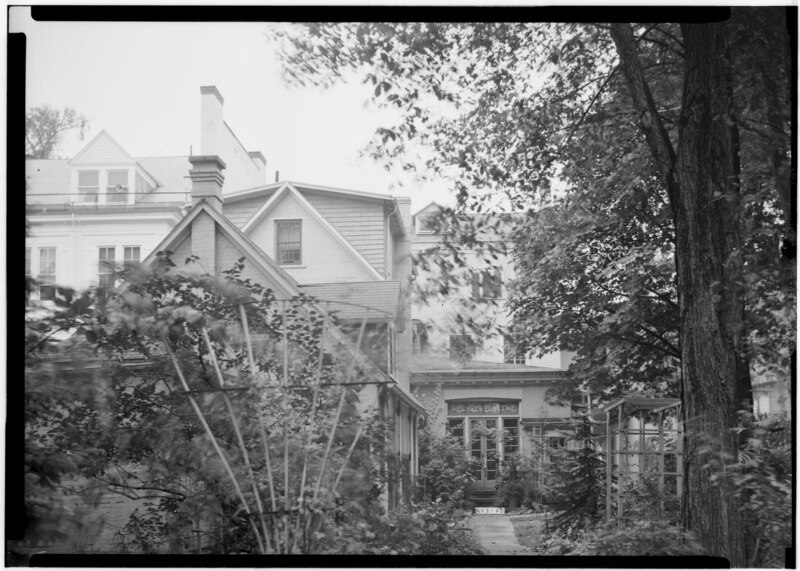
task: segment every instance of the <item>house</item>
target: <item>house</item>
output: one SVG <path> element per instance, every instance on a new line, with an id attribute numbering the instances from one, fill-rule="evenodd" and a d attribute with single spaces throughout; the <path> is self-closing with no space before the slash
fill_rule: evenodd
<path id="1" fill-rule="evenodd" d="M 471 494 L 473 498 L 489 501 L 502 465 L 517 455 L 536 456 L 542 469 L 548 464 L 548 450 L 566 445 L 571 407 L 549 404 L 546 391 L 561 381 L 573 355 L 559 351 L 536 359 L 530 351 L 515 347 L 496 332 L 511 322 L 504 306 L 507 295 L 507 283 L 513 276 L 513 262 L 506 257 L 486 255 L 481 245 L 498 239 L 489 223 L 479 234 L 476 247 L 459 249 L 458 253 L 464 264 L 460 284 L 451 286 L 446 293 L 427 291 L 427 295 L 418 295 L 413 304 L 414 341 L 411 362 L 411 385 L 414 393 L 429 411 L 430 424 L 438 434 L 449 433 L 461 439 L 481 466 L 476 472 Z M 426 254 L 443 241 L 446 230 L 441 223 L 442 206 L 432 202 L 413 216 L 413 239 L 412 250 L 417 261 L 416 281 L 424 293 L 431 283 L 443 284 L 443 280 L 434 266 L 426 263 Z M 484 334 L 476 334 L 472 326 L 477 326 Z"/>
<path id="2" fill-rule="evenodd" d="M 28 224 L 26 243 L 26 276 L 34 278 L 40 283 L 34 295 L 46 303 L 56 297 L 55 284 L 78 289 L 112 285 L 112 263 L 141 262 L 181 219 L 191 204 L 188 156 L 148 157 L 133 157 L 107 131 L 101 131 L 72 159 L 26 159 L 26 217 Z M 261 152 L 247 152 L 222 117 L 222 96 L 215 86 L 205 86 L 201 88 L 200 113 L 201 136 L 200 145 L 202 152 L 219 155 L 229 164 L 227 188 L 248 188 L 264 183 L 266 162 Z"/>
<path id="3" fill-rule="evenodd" d="M 388 447 L 391 459 L 379 467 L 386 492 L 384 497 L 389 509 L 409 499 L 417 468 L 417 419 L 425 410 L 410 391 L 408 362 L 411 353 L 410 306 L 407 300 L 410 269 L 410 199 L 292 182 L 281 182 L 223 195 L 225 162 L 218 156 L 191 156 L 192 207 L 143 262 L 148 265 L 156 259 L 155 252 L 169 250 L 179 262 L 194 255 L 202 272 L 219 275 L 244 257 L 242 276 L 272 290 L 278 300 L 306 294 L 315 298 L 325 313 L 334 317 L 339 342 L 355 344 L 364 325 L 366 343 L 352 350 L 373 366 L 374 383 L 363 389 L 359 398 L 365 407 L 373 406 L 390 426 Z"/>

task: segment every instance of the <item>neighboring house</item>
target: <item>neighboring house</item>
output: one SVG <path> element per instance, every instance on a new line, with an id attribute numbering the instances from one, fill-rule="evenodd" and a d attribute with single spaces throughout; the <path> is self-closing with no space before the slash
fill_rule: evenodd
<path id="1" fill-rule="evenodd" d="M 389 508 L 411 499 L 411 489 L 417 470 L 417 419 L 425 410 L 410 392 L 408 364 L 411 352 L 410 309 L 407 292 L 411 267 L 410 246 L 410 199 L 288 182 L 281 182 L 222 196 L 225 163 L 217 156 L 190 156 L 193 207 L 157 246 L 156 251 L 171 250 L 178 264 L 193 254 L 200 270 L 218 275 L 244 257 L 242 276 L 273 290 L 277 299 L 288 299 L 303 293 L 318 299 L 320 308 L 334 318 L 341 337 L 355 343 L 365 320 L 365 340 L 356 353 L 373 365 L 374 384 L 368 386 L 359 394 L 363 406 L 373 406 L 390 425 L 389 447 L 392 459 L 381 468 Z M 155 260 L 155 252 L 143 261 L 147 264 Z"/>
<path id="2" fill-rule="evenodd" d="M 42 301 L 54 300 L 54 284 L 80 289 L 96 285 L 110 285 L 112 269 L 101 262 L 140 262 L 184 214 L 183 206 L 187 204 L 190 188 L 185 176 L 189 165 L 187 157 L 132 158 L 106 131 L 102 131 L 71 160 L 47 159 L 26 160 L 26 218 L 28 223 L 26 245 L 26 275 L 35 278 L 41 284 L 36 292 Z"/>
<path id="3" fill-rule="evenodd" d="M 80 289 L 98 285 L 112 285 L 112 264 L 142 261 L 183 216 L 190 205 L 189 156 L 153 157 L 132 157 L 107 131 L 101 131 L 72 159 L 26 159 L 26 217 L 28 225 L 26 243 L 26 275 L 34 278 L 41 284 L 33 294 L 42 301 L 52 300 L 56 294 L 54 284 Z M 218 155 L 233 166 L 228 169 L 228 187 L 245 188 L 265 183 L 266 162 L 261 152 L 247 152 L 222 118 L 222 98 L 215 86 L 201 87 L 201 152 Z"/>
<path id="4" fill-rule="evenodd" d="M 563 378 L 572 355 L 563 351 L 535 359 L 530 352 L 513 346 L 495 332 L 510 323 L 505 307 L 508 281 L 514 276 L 512 260 L 487 256 L 478 248 L 458 251 L 468 268 L 466 283 L 443 294 L 433 292 L 425 299 L 420 295 L 413 303 L 414 338 L 411 377 L 412 390 L 429 411 L 431 425 L 440 435 L 448 431 L 469 447 L 471 456 L 481 463 L 472 490 L 473 499 L 493 491 L 502 463 L 517 454 L 530 457 L 537 454 L 540 469 L 545 469 L 549 455 L 545 451 L 565 446 L 569 435 L 566 430 L 571 413 L 570 407 L 550 405 L 545 392 Z M 419 262 L 425 257 L 426 251 L 440 243 L 445 236 L 436 218 L 443 208 L 432 202 L 413 217 L 414 233 L 412 249 Z M 432 279 L 441 283 L 434 267 L 425 271 L 422 263 L 417 263 L 416 281 L 425 289 L 425 281 Z M 487 335 L 476 334 L 467 324 L 469 319 L 486 329 Z M 483 233 L 484 242 L 496 239 L 487 231 Z"/>

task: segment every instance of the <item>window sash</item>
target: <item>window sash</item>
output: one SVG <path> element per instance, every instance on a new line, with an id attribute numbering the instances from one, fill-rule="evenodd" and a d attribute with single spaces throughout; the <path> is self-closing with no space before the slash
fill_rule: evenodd
<path id="1" fill-rule="evenodd" d="M 300 219 L 290 221 L 276 221 L 276 258 L 279 264 L 284 265 L 297 265 L 302 263 L 302 232 Z"/>
<path id="2" fill-rule="evenodd" d="M 98 283 L 99 287 L 114 287 L 114 275 L 115 271 L 114 267 L 115 261 L 115 247 L 100 247 L 98 255 Z"/>
<path id="3" fill-rule="evenodd" d="M 87 203 L 96 203 L 100 188 L 99 179 L 99 171 L 78 171 L 78 187 L 79 201 Z"/>
<path id="4" fill-rule="evenodd" d="M 140 261 L 140 246 L 129 246 L 124 248 L 123 253 L 123 262 L 126 264 L 138 264 Z"/>
<path id="5" fill-rule="evenodd" d="M 110 170 L 107 174 L 107 194 L 106 199 L 107 203 L 114 203 L 127 202 L 128 191 L 129 187 L 128 176 L 129 174 L 127 170 L 122 171 L 118 170 Z"/>
<path id="6" fill-rule="evenodd" d="M 39 271 L 36 279 L 39 283 L 39 299 L 42 301 L 50 300 L 51 301 L 55 299 L 56 264 L 56 248 L 53 247 L 39 248 Z"/>
<path id="7" fill-rule="evenodd" d="M 450 359 L 471 359 L 474 354 L 474 342 L 471 336 L 467 335 L 450 335 Z"/>

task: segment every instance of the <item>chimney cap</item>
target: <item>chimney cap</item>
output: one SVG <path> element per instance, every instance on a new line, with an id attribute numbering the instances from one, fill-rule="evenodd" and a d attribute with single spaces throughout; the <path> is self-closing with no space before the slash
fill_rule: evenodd
<path id="1" fill-rule="evenodd" d="M 211 164 L 216 163 L 216 165 L 220 170 L 226 168 L 226 164 L 220 156 L 216 155 L 197 155 L 188 157 L 189 161 L 195 169 L 205 164 Z"/>
<path id="2" fill-rule="evenodd" d="M 219 91 L 216 86 L 212 85 L 208 86 L 200 86 L 201 95 L 211 94 L 216 96 L 220 104 L 224 104 L 224 99 Z"/>

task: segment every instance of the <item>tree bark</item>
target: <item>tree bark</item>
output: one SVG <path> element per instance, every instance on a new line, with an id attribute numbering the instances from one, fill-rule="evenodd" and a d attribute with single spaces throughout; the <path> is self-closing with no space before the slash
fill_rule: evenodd
<path id="1" fill-rule="evenodd" d="M 676 226 L 676 275 L 681 317 L 680 328 L 685 423 L 685 464 L 686 491 L 683 507 L 683 522 L 697 537 L 710 554 L 726 557 L 734 567 L 746 567 L 745 541 L 737 504 L 724 482 L 712 484 L 710 477 L 736 458 L 737 446 L 734 430 L 740 399 L 749 397 L 749 367 L 739 348 L 743 332 L 744 287 L 740 276 L 742 263 L 738 213 L 739 187 L 736 134 L 729 119 L 732 97 L 724 24 L 681 25 L 686 58 L 677 154 L 659 117 L 638 59 L 634 37 L 630 25 L 613 24 L 611 30 L 633 101 L 640 114 L 642 128 L 668 193 Z"/>

